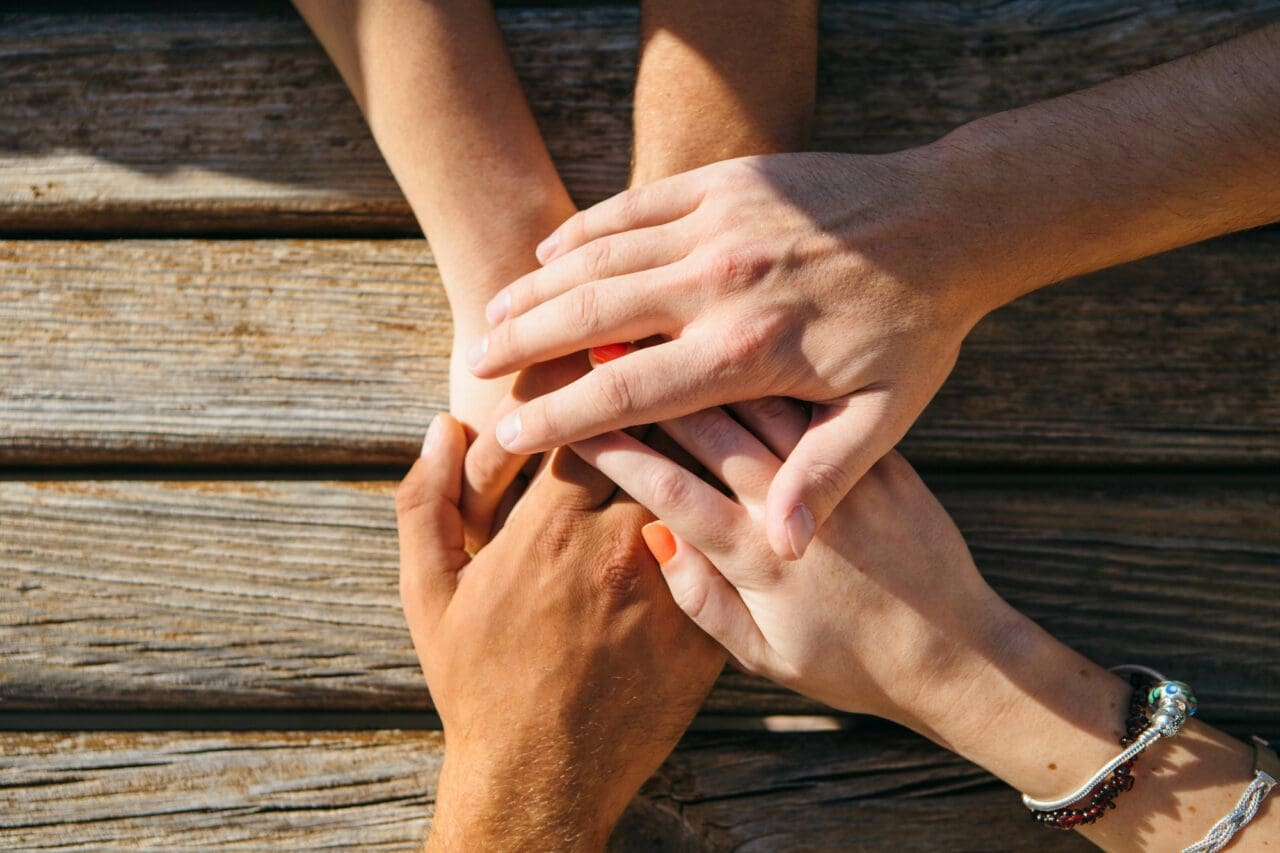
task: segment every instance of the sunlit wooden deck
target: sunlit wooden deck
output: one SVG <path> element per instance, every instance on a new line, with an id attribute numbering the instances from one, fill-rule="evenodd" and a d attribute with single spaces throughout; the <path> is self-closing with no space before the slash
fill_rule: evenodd
<path id="1" fill-rule="evenodd" d="M 4 11 L 0 22 L 0 849 L 413 847 L 428 823 L 442 746 L 398 606 L 392 490 L 446 396 L 449 317 L 432 258 L 343 85 L 289 7 L 258 4 L 182 13 L 119 2 L 115 11 Z M 1197 685 L 1204 718 L 1239 734 L 1280 732 L 1280 230 L 1270 227 L 1083 278 L 1011 305 L 979 325 L 947 386 L 903 446 L 968 535 L 979 564 L 1004 596 L 1099 662 L 1148 661 Z M 762 682 L 726 672 L 696 728 L 639 797 L 615 840 L 620 849 L 1067 850 L 1084 842 L 1035 827 L 1007 787 L 910 733 L 857 720 L 821 733 L 768 731 L 824 722 L 827 709 Z M 825 4 L 817 146 L 875 152 L 925 141 L 964 121 L 1185 54 L 1280 17 L 1280 2 L 1179 4 L 1021 0 L 994 4 L 848 1 Z M 575 199 L 587 204 L 625 184 L 636 9 L 626 4 L 510 6 L 501 16 L 527 89 Z"/>

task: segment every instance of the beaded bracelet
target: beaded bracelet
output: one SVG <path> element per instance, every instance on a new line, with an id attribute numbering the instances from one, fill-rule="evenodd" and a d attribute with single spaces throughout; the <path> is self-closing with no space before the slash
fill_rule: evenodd
<path id="1" fill-rule="evenodd" d="M 1188 716 L 1194 715 L 1197 705 L 1194 694 L 1186 684 L 1165 679 L 1160 673 L 1145 667 L 1129 665 L 1111 668 L 1117 674 L 1129 674 L 1133 692 L 1126 724 L 1126 734 L 1119 740 L 1123 750 L 1081 786 L 1066 796 L 1049 800 L 1039 800 L 1024 794 L 1023 801 L 1036 821 L 1049 827 L 1069 830 L 1081 824 L 1092 824 L 1115 806 L 1114 798 L 1133 787 L 1132 767 L 1138 756 L 1159 739 L 1178 734 Z M 1081 809 L 1068 807 L 1087 798 L 1089 803 Z"/>

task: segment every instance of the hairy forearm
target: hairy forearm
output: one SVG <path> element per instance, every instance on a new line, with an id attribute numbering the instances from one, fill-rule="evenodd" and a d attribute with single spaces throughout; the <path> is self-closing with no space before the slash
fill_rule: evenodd
<path id="1" fill-rule="evenodd" d="M 1020 791 L 1041 798 L 1061 795 L 1075 788 L 1119 752 L 1130 695 L 1128 683 L 1059 643 L 1034 624 L 1005 607 L 993 618 L 1004 623 L 999 652 L 964 669 L 973 674 L 963 696 L 952 696 L 926 716 L 921 730 L 998 776 Z M 1158 741 L 1140 759 L 1134 771 L 1136 786 L 1116 799 L 1117 808 L 1095 824 L 1080 826 L 1077 831 L 1107 850 L 1176 850 L 1198 841 L 1217 820 L 1231 810 L 1252 777 L 1252 748 L 1193 719 L 1175 739 Z M 1265 806 L 1238 838 L 1241 851 L 1280 832 L 1280 808 Z"/>
<path id="2" fill-rule="evenodd" d="M 438 853 L 478 850 L 525 850 L 602 851 L 622 808 L 599 801 L 598 793 L 606 787 L 602 782 L 590 783 L 577 777 L 576 769 L 542 753 L 530 752 L 514 756 L 506 763 L 471 756 L 456 750 L 447 756 L 441 775 L 439 790 L 426 850 Z"/>
<path id="3" fill-rule="evenodd" d="M 484 328 L 483 306 L 496 290 L 535 265 L 533 246 L 574 210 L 549 156 L 513 69 L 490 3 L 485 0 L 364 0 L 347 3 L 301 0 L 295 3 L 338 68 L 359 103 L 383 155 L 430 241 L 459 329 L 471 334 Z"/>
<path id="4" fill-rule="evenodd" d="M 1036 287 L 1222 234 L 1280 220 L 1280 29 L 1279 24 L 1170 63 L 1079 92 L 981 119 L 958 129 L 933 146 L 950 178 L 948 206 L 964 213 L 954 228 L 954 245 L 964 256 L 952 259 L 964 282 L 980 290 L 986 311 Z"/>
<path id="5" fill-rule="evenodd" d="M 739 156 L 802 150 L 808 142 L 813 113 L 817 58 L 817 0 L 795 0 L 781 5 L 771 0 L 645 0 L 642 5 L 642 45 L 634 101 L 634 140 L 632 185 L 643 184 L 714 162 Z"/>

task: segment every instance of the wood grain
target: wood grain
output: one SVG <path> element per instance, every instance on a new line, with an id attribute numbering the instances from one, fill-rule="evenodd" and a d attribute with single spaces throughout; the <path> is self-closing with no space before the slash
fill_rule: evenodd
<path id="1" fill-rule="evenodd" d="M 413 233 L 417 228 L 346 90 L 310 34 L 286 6 L 264 10 L 156 12 L 137 13 L 11 13 L 0 16 L 0 230 L 81 233 Z M 989 4 L 861 1 L 824 4 L 819 105 L 814 145 L 826 150 L 883 151 L 923 143 L 972 118 L 1034 101 L 1195 51 L 1280 18 L 1280 1 L 1130 4 L 1116 0 L 1026 0 Z M 630 150 L 630 98 L 635 62 L 636 9 L 628 3 L 503 9 L 500 16 L 518 70 L 565 182 L 580 203 L 590 203 L 623 188 Z"/>
<path id="2" fill-rule="evenodd" d="M 261 482 L 54 481 L 0 483 L 0 710 L 174 710 L 229 709 L 426 710 L 430 703 L 398 608 L 395 534 L 389 483 Z M 1273 640 L 1280 630 L 1280 602 L 1272 593 L 1280 575 L 1280 489 L 1259 477 L 1225 484 L 1212 478 L 1074 478 L 1063 477 L 1002 477 L 981 484 L 970 477 L 942 479 L 938 492 L 969 538 L 978 562 L 1001 594 L 1063 639 L 1104 664 L 1137 660 L 1179 675 L 1197 686 L 1206 719 L 1234 730 L 1280 724 L 1280 665 Z M 713 714 L 822 713 L 822 707 L 761 681 L 727 672 L 705 708 Z"/>
<path id="3" fill-rule="evenodd" d="M 432 414 L 446 404 L 451 325 L 437 274 L 423 241 L 272 240 L 250 241 L 0 241 L 0 464 L 409 464 Z M 909 437 L 905 447 L 916 463 L 967 465 L 1144 463 L 1274 465 L 1280 460 L 1280 235 L 1275 229 L 1213 241 L 1043 291 L 994 313 L 971 333 L 953 376 Z"/>
<path id="4" fill-rule="evenodd" d="M 40 733 L 0 735 L 0 846 L 33 850 L 135 849 L 224 850 L 354 848 L 365 850 L 413 849 L 428 827 L 442 755 L 441 736 L 426 732 L 373 731 L 294 733 Z M 616 831 L 611 851 L 831 850 L 936 850 L 943 838 L 947 851 L 1080 850 L 1087 847 L 1079 838 L 1046 831 L 1028 821 L 1014 793 L 978 769 L 905 731 L 888 730 L 794 735 L 689 736 L 639 795 Z M 956 832 L 952 822 L 958 813 L 982 828 L 982 833 Z"/>

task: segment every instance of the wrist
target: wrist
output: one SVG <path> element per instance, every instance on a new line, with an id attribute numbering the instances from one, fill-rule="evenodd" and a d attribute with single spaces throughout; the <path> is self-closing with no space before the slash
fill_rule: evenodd
<path id="1" fill-rule="evenodd" d="M 571 758 L 554 756 L 553 751 L 532 744 L 518 755 L 506 756 L 490 750 L 448 747 L 438 786 L 428 849 L 435 851 L 487 849 L 551 849 L 571 851 L 602 851 L 629 797 L 616 807 L 601 794 L 602 787 L 583 783 Z"/>
<path id="2" fill-rule="evenodd" d="M 1131 690 L 1128 683 L 1058 642 L 1037 625 L 1005 604 L 1006 611 L 993 617 L 988 631 L 990 640 L 967 664 L 956 666 L 960 677 L 949 705 L 937 707 L 923 720 L 931 737 L 999 777 L 1018 790 L 1039 797 L 1060 794 L 1087 778 L 1118 751 Z"/>
<path id="3" fill-rule="evenodd" d="M 979 318 L 1046 284 L 1064 277 L 1053 272 L 1063 264 L 1057 245 L 1044 241 L 1034 224 L 1037 217 L 1031 207 L 1039 201 L 1024 190 L 1025 182 L 1017 173 L 1018 153 L 998 149 L 998 132 L 981 119 L 957 128 L 935 142 L 916 149 L 928 174 L 923 189 L 933 196 L 929 203 L 933 229 L 941 235 L 936 266 L 948 270 L 947 286 L 956 294 L 965 310 Z"/>

